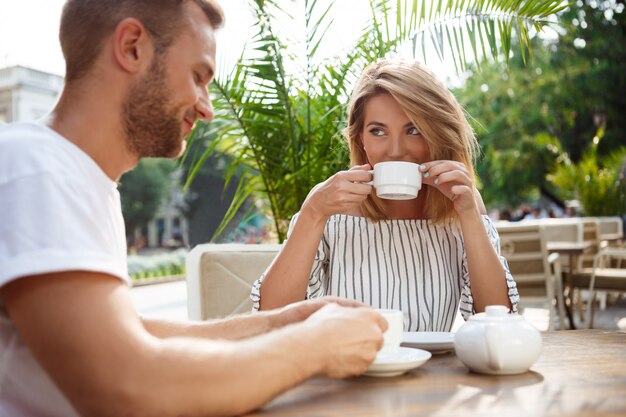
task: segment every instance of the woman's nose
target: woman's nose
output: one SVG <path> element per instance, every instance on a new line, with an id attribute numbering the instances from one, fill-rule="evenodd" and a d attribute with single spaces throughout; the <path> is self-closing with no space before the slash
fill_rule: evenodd
<path id="1" fill-rule="evenodd" d="M 398 160 L 405 156 L 406 150 L 404 142 L 404 138 L 396 135 L 392 137 L 389 146 L 388 153 L 390 157 L 394 160 Z"/>

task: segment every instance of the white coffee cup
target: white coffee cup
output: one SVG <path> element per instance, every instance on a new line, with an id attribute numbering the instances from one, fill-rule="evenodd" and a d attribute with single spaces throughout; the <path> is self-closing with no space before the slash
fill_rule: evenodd
<path id="1" fill-rule="evenodd" d="M 403 320 L 404 316 L 402 310 L 386 309 L 377 309 L 377 312 L 383 316 L 388 324 L 388 329 L 383 333 L 384 342 L 383 346 L 378 353 L 380 355 L 384 355 L 393 354 L 399 351 L 403 336 Z"/>
<path id="2" fill-rule="evenodd" d="M 422 177 L 419 168 L 419 164 L 401 161 L 388 161 L 375 164 L 374 169 L 370 171 L 373 175 L 373 181 L 367 183 L 375 187 L 377 196 L 380 198 L 394 200 L 404 200 L 416 198 L 419 191 L 422 185 Z"/>

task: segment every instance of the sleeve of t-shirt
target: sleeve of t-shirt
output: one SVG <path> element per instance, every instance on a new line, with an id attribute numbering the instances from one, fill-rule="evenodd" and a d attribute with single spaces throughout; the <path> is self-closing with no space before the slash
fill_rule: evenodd
<path id="1" fill-rule="evenodd" d="M 111 229 L 116 221 L 110 218 L 111 209 L 103 199 L 103 192 L 95 192 L 94 186 L 79 178 L 50 174 L 35 173 L 8 180 L 0 184 L 0 286 L 20 277 L 72 270 L 80 270 L 107 273 L 128 282 L 128 277 L 124 250 L 115 239 L 115 233 Z"/>

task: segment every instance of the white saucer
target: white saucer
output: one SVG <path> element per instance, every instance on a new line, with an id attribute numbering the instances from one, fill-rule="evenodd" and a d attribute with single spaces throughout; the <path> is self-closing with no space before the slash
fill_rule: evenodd
<path id="1" fill-rule="evenodd" d="M 363 375 L 377 377 L 387 377 L 400 375 L 410 370 L 420 366 L 431 358 L 432 354 L 427 351 L 419 349 L 400 347 L 398 352 L 392 354 L 378 355 L 374 361 Z"/>
<path id="2" fill-rule="evenodd" d="M 454 333 L 448 332 L 404 332 L 401 346 L 416 348 L 427 350 L 433 353 L 443 353 L 454 349 Z"/>

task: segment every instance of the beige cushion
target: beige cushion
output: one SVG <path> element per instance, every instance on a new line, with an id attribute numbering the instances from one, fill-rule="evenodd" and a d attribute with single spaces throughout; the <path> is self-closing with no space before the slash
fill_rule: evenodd
<path id="1" fill-rule="evenodd" d="M 251 287 L 255 280 L 259 278 L 276 256 L 281 246 L 277 244 L 205 244 L 196 246 L 187 256 L 186 265 L 186 270 L 188 297 L 188 317 L 193 320 L 204 320 L 225 317 L 234 314 L 250 312 L 252 307 L 250 296 Z"/>

